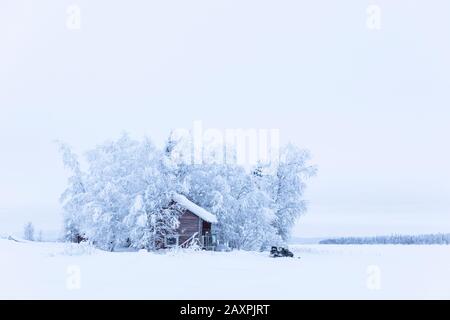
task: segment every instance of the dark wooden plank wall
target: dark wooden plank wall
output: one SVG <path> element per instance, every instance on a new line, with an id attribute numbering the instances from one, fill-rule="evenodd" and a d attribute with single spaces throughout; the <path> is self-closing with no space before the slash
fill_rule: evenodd
<path id="1" fill-rule="evenodd" d="M 179 219 L 180 225 L 178 230 L 179 234 L 179 243 L 180 245 L 190 238 L 195 232 L 199 232 L 199 234 L 201 233 L 200 226 L 200 218 L 189 211 L 186 211 Z"/>

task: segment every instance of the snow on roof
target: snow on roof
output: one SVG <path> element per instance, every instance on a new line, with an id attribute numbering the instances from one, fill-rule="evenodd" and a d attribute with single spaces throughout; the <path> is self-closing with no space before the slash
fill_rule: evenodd
<path id="1" fill-rule="evenodd" d="M 175 194 L 173 197 L 173 200 L 183 207 L 199 217 L 205 221 L 212 223 L 217 223 L 218 221 L 215 215 L 212 214 L 199 206 L 192 202 L 184 196 L 179 194 Z"/>

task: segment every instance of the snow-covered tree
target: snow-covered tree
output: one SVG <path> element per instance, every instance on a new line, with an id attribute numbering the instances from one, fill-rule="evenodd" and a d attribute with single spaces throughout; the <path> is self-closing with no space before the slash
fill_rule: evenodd
<path id="1" fill-rule="evenodd" d="M 40 229 L 36 238 L 36 241 L 40 242 L 44 241 L 43 238 L 43 231 L 41 230 Z"/>
<path id="2" fill-rule="evenodd" d="M 124 134 L 118 140 L 105 143 L 87 153 L 88 170 L 85 178 L 88 196 L 84 205 L 84 214 L 86 223 L 83 228 L 88 239 L 101 248 L 112 250 L 117 246 L 123 246 L 128 243 L 130 230 L 124 221 L 134 203 L 137 195 L 145 189 L 144 173 L 157 150 L 149 140 L 137 141 Z"/>
<path id="3" fill-rule="evenodd" d="M 306 211 L 306 202 L 304 198 L 304 193 L 307 179 L 316 173 L 316 168 L 307 164 L 310 158 L 309 152 L 299 148 L 291 144 L 289 144 L 281 149 L 279 158 L 276 163 L 259 163 L 252 171 L 252 176 L 260 191 L 264 193 L 269 198 L 271 202 L 269 206 L 275 217 L 272 223 L 273 227 L 275 227 L 278 238 L 284 242 L 288 241 L 293 227 L 298 218 Z"/>
<path id="4" fill-rule="evenodd" d="M 145 188 L 142 193 L 137 195 L 131 208 L 124 220 L 130 231 L 130 245 L 136 248 L 156 249 L 162 245 L 164 241 L 164 237 L 169 236 L 174 234 L 178 226 L 178 220 L 181 210 L 173 203 L 172 199 L 176 185 L 173 180 L 173 176 L 167 166 L 165 156 L 163 156 L 157 161 L 151 162 L 153 166 L 146 168 L 143 174 Z"/>
<path id="5" fill-rule="evenodd" d="M 30 222 L 29 222 L 25 224 L 24 229 L 24 238 L 25 240 L 34 241 L 34 227 L 32 223 Z"/>
<path id="6" fill-rule="evenodd" d="M 129 237 L 128 242 L 130 246 L 135 247 L 141 249 L 149 246 L 150 242 L 148 239 L 149 237 L 147 232 L 148 215 L 144 207 L 144 201 L 142 195 L 137 195 L 128 215 L 124 219 L 124 224 L 128 227 L 129 231 Z"/>
<path id="7" fill-rule="evenodd" d="M 75 236 L 66 237 L 66 240 L 75 241 L 80 239 L 88 239 L 97 246 L 106 250 L 111 250 L 119 246 L 129 246 L 152 249 L 161 244 L 161 238 L 175 231 L 178 211 L 171 208 L 171 195 L 177 188 L 175 176 L 176 166 L 165 153 L 159 150 L 147 139 L 140 141 L 131 139 L 128 135 L 124 134 L 116 141 L 107 142 L 87 152 L 87 171 L 82 173 L 75 155 L 71 152 L 69 148 L 63 145 L 63 158 L 66 165 L 72 172 L 68 187 L 64 193 L 62 198 L 66 216 L 65 223 L 66 234 Z"/>
<path id="8" fill-rule="evenodd" d="M 279 163 L 275 173 L 274 182 L 272 190 L 275 204 L 275 209 L 276 219 L 274 224 L 277 229 L 278 234 L 284 241 L 288 241 L 292 229 L 298 217 L 306 211 L 306 202 L 303 197 L 306 185 L 305 180 L 316 173 L 316 168 L 307 165 L 307 161 L 311 158 L 309 152 L 301 149 L 289 143 L 281 152 Z"/>
<path id="9" fill-rule="evenodd" d="M 78 242 L 82 236 L 81 234 L 80 227 L 84 219 L 81 215 L 83 211 L 83 207 L 86 200 L 86 191 L 83 179 L 83 174 L 81 170 L 77 155 L 73 153 L 71 149 L 68 145 L 61 142 L 57 142 L 60 152 L 61 152 L 64 166 L 71 172 L 71 176 L 68 179 L 68 185 L 66 189 L 63 193 L 60 198 L 63 207 L 64 217 L 63 215 L 64 228 L 63 239 L 72 242 Z"/>

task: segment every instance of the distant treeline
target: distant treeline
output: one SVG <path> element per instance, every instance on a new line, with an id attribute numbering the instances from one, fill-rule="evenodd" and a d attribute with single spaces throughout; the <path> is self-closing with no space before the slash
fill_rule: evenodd
<path id="1" fill-rule="evenodd" d="M 414 245 L 426 245 L 437 244 L 446 245 L 450 244 L 450 234 L 425 234 L 423 235 L 393 235 L 385 236 L 363 237 L 345 237 L 329 239 L 326 239 L 319 242 L 321 244 L 336 244 L 343 245 L 366 244 L 370 245 L 381 244 L 391 244 Z"/>

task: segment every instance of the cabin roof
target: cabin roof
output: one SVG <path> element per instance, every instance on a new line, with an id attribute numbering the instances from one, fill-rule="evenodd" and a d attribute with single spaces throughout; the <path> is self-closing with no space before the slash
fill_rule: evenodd
<path id="1" fill-rule="evenodd" d="M 217 223 L 218 221 L 216 216 L 197 205 L 188 199 L 184 196 L 179 194 L 175 194 L 173 197 L 173 200 L 183 207 L 199 217 L 205 221 L 212 223 Z"/>

